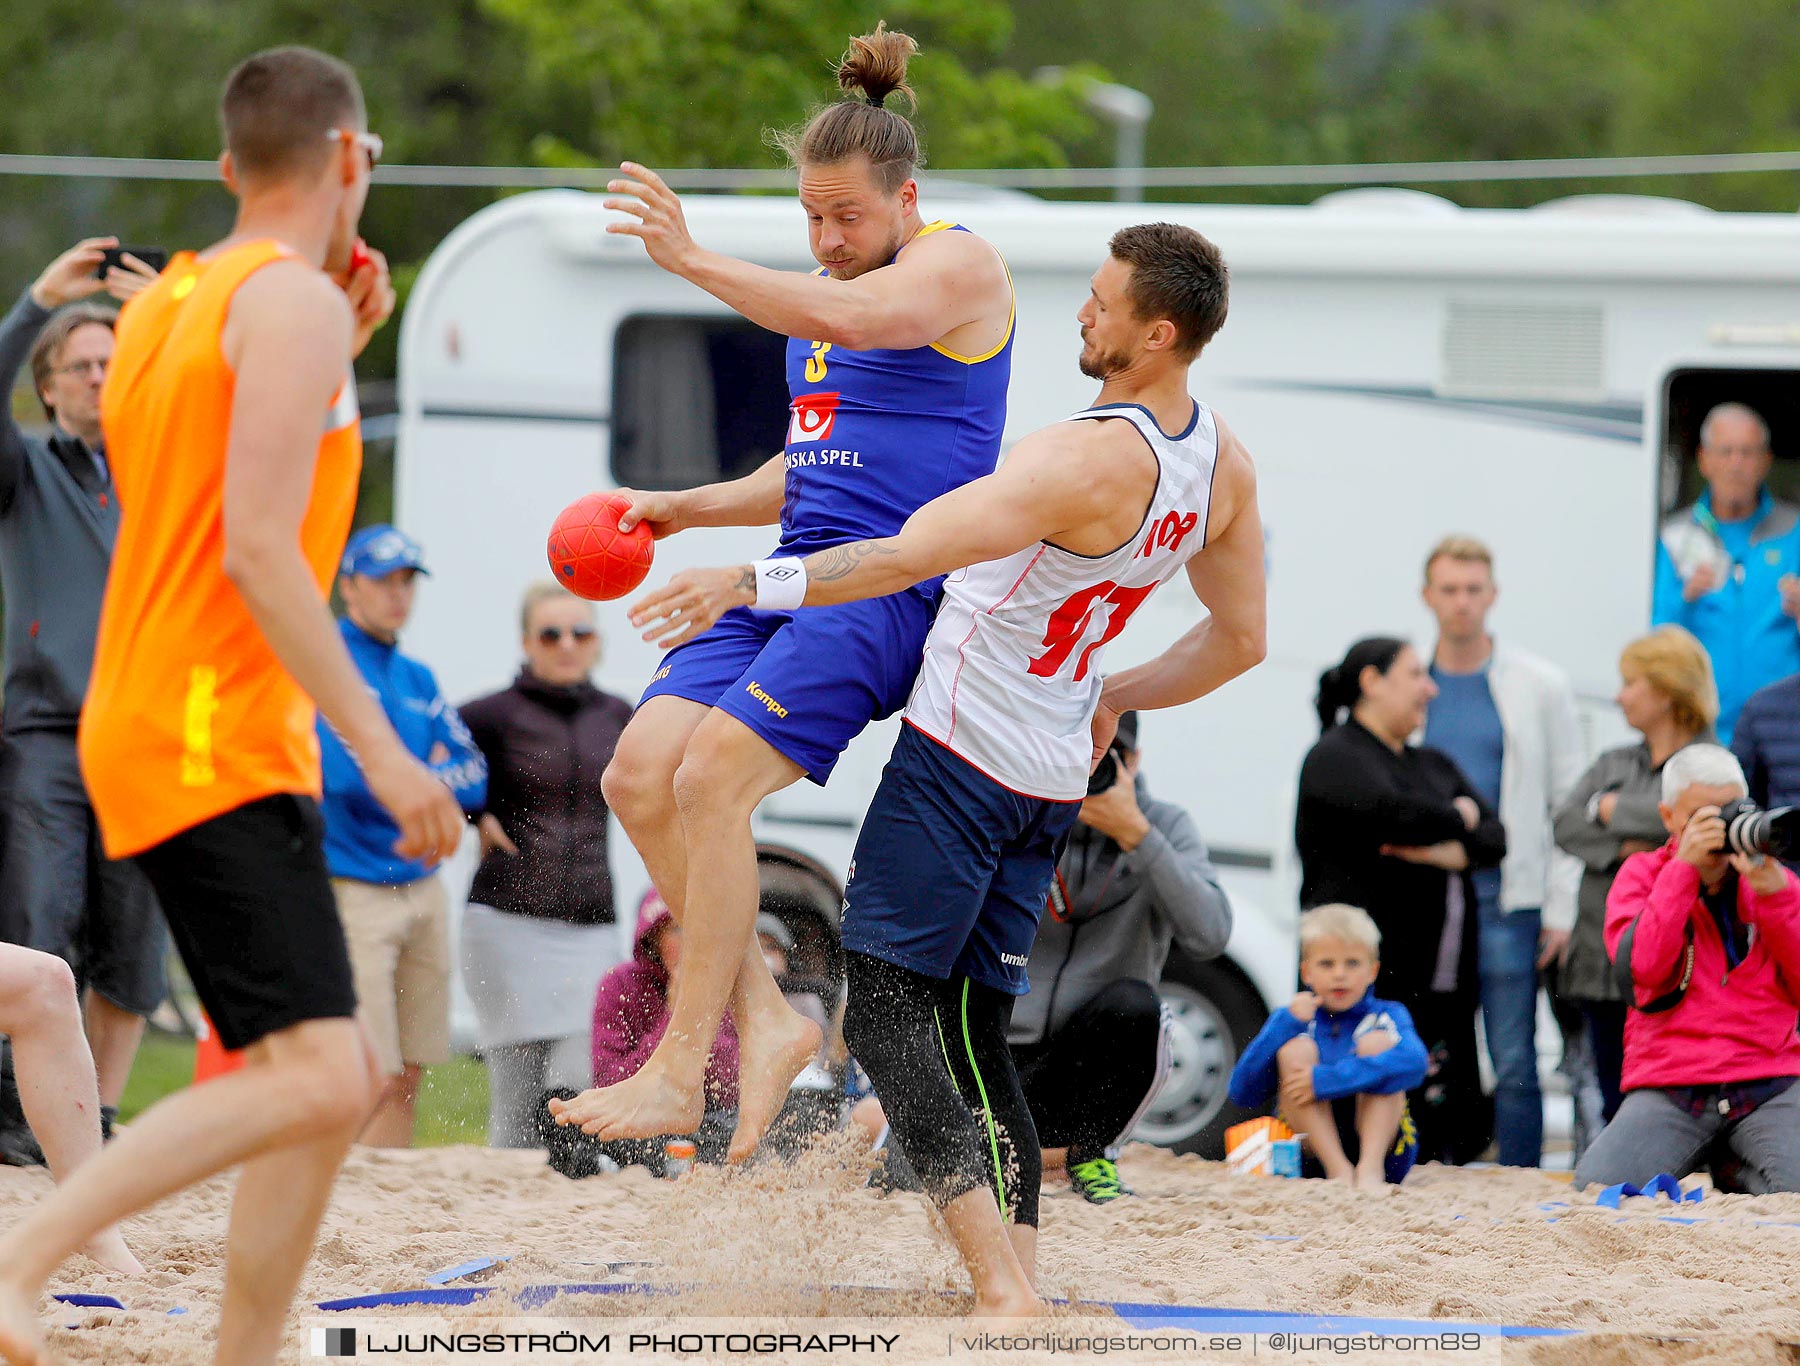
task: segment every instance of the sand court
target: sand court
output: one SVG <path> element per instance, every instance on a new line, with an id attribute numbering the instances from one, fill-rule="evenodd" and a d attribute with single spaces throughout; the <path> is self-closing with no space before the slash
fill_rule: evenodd
<path id="1" fill-rule="evenodd" d="M 1612 1210 L 1537 1171 L 1419 1168 L 1404 1186 L 1363 1193 L 1330 1183 L 1229 1176 L 1223 1166 L 1134 1146 L 1121 1165 L 1138 1197 L 1093 1207 L 1052 1184 L 1044 1206 L 1040 1288 L 1064 1299 L 1583 1330 L 1580 1338 L 1510 1339 L 1483 1360 L 1551 1362 L 1790 1362 L 1800 1328 L 1800 1196 L 1723 1196 L 1709 1191 L 1699 1203 L 1634 1199 Z M 456 1148 L 355 1154 L 347 1164 L 301 1287 L 288 1360 L 311 1360 L 305 1326 L 336 1320 L 312 1307 L 321 1300 L 424 1288 L 434 1275 L 489 1257 L 507 1260 L 449 1285 L 496 1288 L 468 1305 L 400 1306 L 341 1314 L 343 1322 L 437 1325 L 606 1323 L 655 1316 L 719 1330 L 736 1322 L 903 1324 L 912 1346 L 887 1360 L 939 1360 L 968 1298 L 957 1258 L 920 1198 L 871 1193 L 842 1149 L 809 1156 L 800 1167 L 659 1181 L 639 1170 L 574 1183 L 547 1169 L 538 1153 Z M 148 1271 L 140 1278 L 113 1276 L 75 1259 L 53 1278 L 51 1291 L 114 1296 L 127 1312 L 43 1304 L 51 1332 L 52 1348 L 70 1361 L 172 1363 L 206 1360 L 221 1289 L 230 1180 L 214 1180 L 163 1203 L 125 1228 Z M 0 1218 L 10 1220 L 49 1189 L 43 1172 L 0 1169 Z M 644 1283 L 655 1293 L 564 1296 L 528 1310 L 516 1298 L 527 1286 Z M 1059 1332 L 1126 1327 L 1095 1304 L 1058 1310 Z M 944 1320 L 921 1335 L 920 1318 Z"/>

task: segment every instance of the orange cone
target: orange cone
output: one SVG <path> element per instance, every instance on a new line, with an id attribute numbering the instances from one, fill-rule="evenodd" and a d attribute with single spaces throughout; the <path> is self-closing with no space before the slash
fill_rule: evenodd
<path id="1" fill-rule="evenodd" d="M 198 1084 L 241 1068 L 245 1064 L 242 1050 L 228 1050 L 220 1042 L 210 1020 L 202 1009 L 197 1033 L 193 1084 Z"/>

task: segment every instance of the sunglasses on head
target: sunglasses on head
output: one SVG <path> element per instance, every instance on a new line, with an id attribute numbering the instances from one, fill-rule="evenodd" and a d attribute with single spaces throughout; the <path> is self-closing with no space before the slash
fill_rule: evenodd
<path id="1" fill-rule="evenodd" d="M 540 643 L 547 646 L 559 644 L 566 634 L 577 644 L 585 643 L 595 638 L 597 631 L 593 626 L 579 625 L 568 628 L 552 625 L 540 628 L 536 634 Z"/>

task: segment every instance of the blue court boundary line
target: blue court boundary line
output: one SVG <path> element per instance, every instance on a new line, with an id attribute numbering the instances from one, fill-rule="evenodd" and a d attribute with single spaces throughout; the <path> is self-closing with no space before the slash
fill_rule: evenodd
<path id="1" fill-rule="evenodd" d="M 1576 1334 L 1582 1330 L 1551 1327 L 1501 1325 L 1450 1321 L 1370 1318 L 1336 1315 L 1304 1315 L 1285 1311 L 1080 1300 L 1079 1305 L 1109 1308 L 1128 1325 L 1139 1329 L 1184 1327 L 1215 1332 L 1251 1333 L 1294 1332 L 1338 1335 L 1362 1333 L 1390 1336 L 1417 1336 L 1460 1333 L 1503 1338 L 1555 1337 Z M 467 1305 L 494 1293 L 504 1293 L 500 1286 L 439 1287 L 435 1288 L 365 1295 L 320 1302 L 314 1307 L 330 1312 L 412 1305 Z M 512 1295 L 521 1308 L 536 1310 L 562 1294 L 620 1295 L 624 1294 L 673 1295 L 688 1287 L 611 1282 L 529 1285 Z"/>

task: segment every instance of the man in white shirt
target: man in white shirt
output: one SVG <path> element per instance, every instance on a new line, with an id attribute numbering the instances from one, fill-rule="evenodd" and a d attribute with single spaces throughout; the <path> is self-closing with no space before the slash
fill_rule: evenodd
<path id="1" fill-rule="evenodd" d="M 1541 1160 L 1543 1120 L 1535 1041 L 1537 971 L 1561 954 L 1574 922 L 1580 866 L 1554 845 L 1551 827 L 1555 806 L 1581 773 L 1584 762 L 1572 691 L 1566 675 L 1545 660 L 1495 640 L 1485 624 L 1497 597 L 1490 550 L 1475 538 L 1454 535 L 1438 543 L 1427 557 L 1423 598 L 1438 620 L 1439 635 L 1430 670 L 1439 692 L 1427 716 L 1423 741 L 1453 758 L 1483 798 L 1498 810 L 1507 835 L 1507 855 L 1500 867 L 1473 873 L 1477 904 L 1481 1008 L 1488 1051 L 1496 1074 L 1495 1125 L 1502 1165 L 1537 1166 Z"/>

